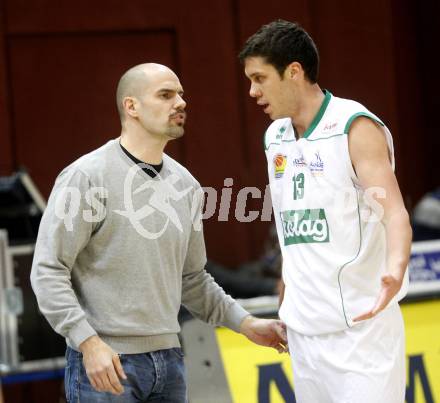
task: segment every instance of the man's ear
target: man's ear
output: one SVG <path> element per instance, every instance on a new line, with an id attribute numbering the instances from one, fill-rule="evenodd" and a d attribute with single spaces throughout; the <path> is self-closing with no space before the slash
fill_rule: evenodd
<path id="1" fill-rule="evenodd" d="M 301 64 L 297 62 L 292 62 L 287 66 L 284 75 L 285 73 L 285 78 L 296 80 L 303 72 L 303 70 Z"/>
<path id="2" fill-rule="evenodd" d="M 137 107 L 137 102 L 136 98 L 130 97 L 125 97 L 123 100 L 123 105 L 124 109 L 127 114 L 128 115 L 132 117 L 136 117 L 138 116 Z"/>

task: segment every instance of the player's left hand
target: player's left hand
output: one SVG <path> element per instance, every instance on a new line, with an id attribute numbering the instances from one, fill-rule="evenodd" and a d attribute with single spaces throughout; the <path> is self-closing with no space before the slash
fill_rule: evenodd
<path id="1" fill-rule="evenodd" d="M 257 344 L 264 346 L 275 348 L 279 353 L 288 352 L 286 326 L 284 323 L 278 320 L 270 319 L 261 319 L 248 315 L 242 322 L 240 326 L 240 333 L 244 334 L 248 339 Z"/>
<path id="2" fill-rule="evenodd" d="M 402 280 L 391 274 L 387 274 L 382 277 L 381 282 L 381 291 L 377 300 L 373 308 L 369 311 L 353 319 L 354 322 L 358 322 L 364 320 L 372 318 L 385 308 L 391 300 L 398 292 L 402 285 Z"/>

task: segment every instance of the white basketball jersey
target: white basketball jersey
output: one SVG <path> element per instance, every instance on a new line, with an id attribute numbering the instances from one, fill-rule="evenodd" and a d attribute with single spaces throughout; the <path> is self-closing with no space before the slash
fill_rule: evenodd
<path id="1" fill-rule="evenodd" d="M 334 97 L 326 90 L 324 102 L 311 125 L 302 138 L 296 140 L 290 118 L 277 120 L 272 123 L 265 134 L 265 145 L 273 208 L 283 259 L 283 279 L 286 287 L 283 302 L 279 313 L 282 320 L 292 329 L 302 334 L 313 335 L 338 331 L 354 325 L 352 319 L 373 307 L 381 288 L 381 276 L 386 272 L 386 248 L 385 229 L 375 211 L 377 206 L 381 207 L 370 194 L 362 189 L 352 166 L 348 146 L 348 132 L 351 124 L 358 116 L 367 116 L 382 126 L 388 144 L 391 163 L 394 170 L 394 157 L 391 133 L 378 118 L 357 102 Z M 408 282 L 406 278 L 400 294 L 389 304 L 395 304 L 406 292 Z M 379 189 L 373 189 L 379 198 L 383 196 Z"/>

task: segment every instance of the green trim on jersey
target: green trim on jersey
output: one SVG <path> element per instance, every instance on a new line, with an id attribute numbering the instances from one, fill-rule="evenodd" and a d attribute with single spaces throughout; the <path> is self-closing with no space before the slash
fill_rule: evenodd
<path id="1" fill-rule="evenodd" d="M 270 147 L 272 145 L 280 145 L 280 143 L 273 142 L 268 144 L 267 146 L 266 144 L 266 140 L 268 129 L 267 129 L 264 134 L 263 138 L 263 142 L 264 150 L 267 151 Z"/>
<path id="2" fill-rule="evenodd" d="M 359 247 L 357 253 L 354 257 L 354 258 L 350 260 L 341 266 L 338 272 L 338 282 L 341 299 L 343 313 L 344 317 L 347 327 L 351 327 L 348 322 L 345 310 L 345 306 L 343 297 L 341 284 L 340 279 L 341 273 L 342 275 L 342 270 L 349 264 L 354 262 L 358 257 L 360 253 L 362 244 L 362 235 L 361 220 L 360 216 L 359 199 L 359 194 L 356 188 L 355 188 L 357 196 L 357 209 L 358 213 L 359 235 Z"/>
<path id="3" fill-rule="evenodd" d="M 265 145 L 265 151 L 267 151 L 269 149 L 271 145 L 279 145 L 282 143 L 277 143 L 273 142 L 271 143 L 266 147 Z"/>
<path id="4" fill-rule="evenodd" d="M 266 139 L 267 133 L 269 129 L 267 129 L 264 135 L 263 142 L 264 148 L 266 152 L 270 147 L 272 145 L 280 145 L 282 141 L 283 142 L 288 142 L 293 141 L 295 140 L 283 140 L 283 138 L 282 138 L 287 128 L 287 124 L 282 126 L 278 128 L 278 133 L 276 136 L 276 140 L 280 140 L 280 142 L 272 142 L 267 145 L 266 144 Z"/>
<path id="5" fill-rule="evenodd" d="M 366 112 L 358 112 L 350 117 L 346 124 L 344 129 L 344 133 L 348 134 L 350 127 L 354 120 L 359 117 L 362 116 L 366 117 L 374 121 L 382 126 L 385 126 L 383 122 L 377 118 Z"/>
<path id="6" fill-rule="evenodd" d="M 346 133 L 339 133 L 341 134 L 337 134 L 326 137 L 316 138 L 311 139 L 309 138 L 305 139 L 305 140 L 310 142 L 314 141 L 325 140 L 330 139 L 334 137 L 344 136 L 348 134 Z M 267 151 L 270 147 L 272 145 L 280 145 L 281 143 L 270 143 L 265 150 Z M 282 143 L 286 142 L 294 142 L 295 140 L 296 139 L 286 140 L 282 139 L 281 141 Z"/>
<path id="7" fill-rule="evenodd" d="M 312 141 L 325 140 L 335 137 L 343 136 L 347 134 L 348 133 L 339 133 L 341 134 L 337 134 L 326 137 L 317 138 L 313 139 L 309 139 L 307 138 L 306 140 L 311 142 Z"/>
<path id="8" fill-rule="evenodd" d="M 325 97 L 317 114 L 313 120 L 311 124 L 302 137 L 305 138 L 309 137 L 319 123 L 323 116 L 331 99 L 332 95 L 329 91 L 325 90 L 324 91 Z"/>

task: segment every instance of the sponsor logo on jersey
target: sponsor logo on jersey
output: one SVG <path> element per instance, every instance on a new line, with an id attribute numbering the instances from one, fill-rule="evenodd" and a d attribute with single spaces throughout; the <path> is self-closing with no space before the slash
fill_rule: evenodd
<path id="1" fill-rule="evenodd" d="M 302 243 L 320 243 L 329 242 L 329 229 L 324 209 L 307 209 L 303 210 L 292 210 L 284 211 L 280 213 L 285 246 Z"/>
<path id="2" fill-rule="evenodd" d="M 329 131 L 335 129 L 337 125 L 337 122 L 334 122 L 330 123 L 326 123 L 323 129 L 323 131 Z"/>
<path id="3" fill-rule="evenodd" d="M 315 154 L 315 158 L 309 163 L 309 167 L 312 174 L 312 175 L 319 176 L 323 174 L 324 168 L 324 163 L 321 158 L 318 150 Z"/>
<path id="4" fill-rule="evenodd" d="M 298 158 L 294 158 L 293 161 L 293 165 L 297 167 L 303 167 L 307 166 L 307 165 L 302 155 Z"/>
<path id="5" fill-rule="evenodd" d="M 287 158 L 285 155 L 281 154 L 276 154 L 273 160 L 275 169 L 275 178 L 277 179 L 281 178 L 284 174 L 285 169 L 287 162 Z"/>
<path id="6" fill-rule="evenodd" d="M 282 139 L 283 135 L 284 131 L 285 133 L 286 127 L 282 126 L 284 127 L 279 128 L 279 132 L 276 136 L 276 140 L 278 140 Z"/>

